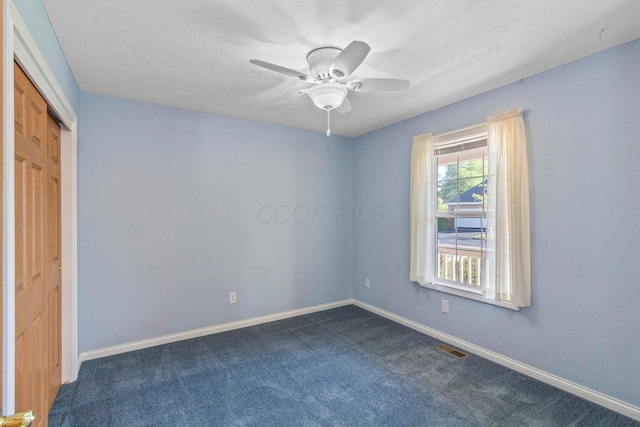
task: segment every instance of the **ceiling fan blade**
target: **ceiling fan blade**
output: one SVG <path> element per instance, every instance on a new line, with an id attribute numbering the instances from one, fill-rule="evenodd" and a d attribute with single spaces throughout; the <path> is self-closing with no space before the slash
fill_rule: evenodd
<path id="1" fill-rule="evenodd" d="M 295 77 L 301 79 L 299 80 L 307 81 L 307 79 L 311 79 L 310 76 L 300 72 L 277 65 L 263 61 L 254 59 L 251 59 L 249 62 L 253 64 L 285 75 Z"/>
<path id="2" fill-rule="evenodd" d="M 357 79 L 356 81 L 358 84 L 354 90 L 359 92 L 372 91 L 398 91 L 407 89 L 411 85 L 409 80 L 396 79 L 374 78 Z"/>
<path id="3" fill-rule="evenodd" d="M 337 112 L 343 114 L 350 112 L 352 109 L 351 104 L 348 98 L 348 97 L 343 100 L 343 101 L 341 105 L 334 110 Z"/>
<path id="4" fill-rule="evenodd" d="M 361 41 L 353 41 L 336 57 L 329 70 L 331 74 L 334 78 L 339 79 L 350 75 L 364 60 L 370 50 L 369 45 Z"/>
<path id="5" fill-rule="evenodd" d="M 279 96 L 268 100 L 269 103 L 276 103 L 287 100 L 296 98 L 303 95 L 307 94 L 308 90 L 309 89 L 302 89 L 295 92 Z"/>

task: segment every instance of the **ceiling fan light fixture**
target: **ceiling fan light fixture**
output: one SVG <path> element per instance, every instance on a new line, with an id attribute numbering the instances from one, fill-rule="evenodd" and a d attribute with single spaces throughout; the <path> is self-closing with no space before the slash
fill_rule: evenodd
<path id="1" fill-rule="evenodd" d="M 318 108 L 329 111 L 339 107 L 347 96 L 348 90 L 344 87 L 334 83 L 323 83 L 309 89 L 308 94 L 312 101 Z"/>

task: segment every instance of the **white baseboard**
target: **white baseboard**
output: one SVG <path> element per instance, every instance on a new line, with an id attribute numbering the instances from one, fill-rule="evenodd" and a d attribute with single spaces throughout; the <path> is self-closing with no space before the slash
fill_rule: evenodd
<path id="1" fill-rule="evenodd" d="M 636 420 L 640 421 L 640 407 L 638 407 L 575 383 L 492 351 L 441 332 L 374 306 L 365 303 L 358 300 L 353 300 L 354 305 L 442 341 L 468 351 L 504 366 L 585 399 Z"/>
<path id="2" fill-rule="evenodd" d="M 80 353 L 78 365 L 80 367 L 83 362 L 90 360 L 147 348 L 151 347 L 180 341 L 228 331 L 284 319 L 295 317 L 354 304 L 353 298 L 340 301 L 272 314 L 243 320 L 221 324 L 163 336 L 94 350 Z"/>

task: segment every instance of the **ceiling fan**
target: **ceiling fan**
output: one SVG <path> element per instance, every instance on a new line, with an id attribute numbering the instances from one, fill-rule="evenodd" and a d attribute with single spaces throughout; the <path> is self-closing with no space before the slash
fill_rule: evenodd
<path id="1" fill-rule="evenodd" d="M 353 41 L 344 49 L 332 47 L 320 47 L 309 52 L 306 57 L 310 73 L 308 74 L 256 59 L 251 59 L 250 63 L 288 76 L 295 77 L 304 82 L 314 85 L 298 91 L 293 94 L 276 98 L 272 101 L 277 101 L 300 95 L 308 95 L 316 107 L 327 111 L 327 136 L 330 136 L 330 113 L 333 109 L 339 113 L 348 113 L 351 109 L 351 104 L 348 98 L 349 92 L 385 91 L 397 91 L 406 89 L 411 85 L 408 80 L 380 78 L 366 78 L 351 80 L 347 79 L 365 59 L 370 50 L 370 46 L 362 41 Z"/>

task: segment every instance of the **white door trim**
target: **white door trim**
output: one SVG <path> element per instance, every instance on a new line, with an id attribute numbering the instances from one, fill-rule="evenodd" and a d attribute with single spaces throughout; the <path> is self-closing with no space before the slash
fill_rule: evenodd
<path id="1" fill-rule="evenodd" d="M 62 286 L 62 382 L 73 381 L 77 378 L 77 221 L 77 116 L 12 1 L 4 1 L 4 35 L 3 106 L 4 122 L 3 165 L 3 272 L 2 282 L 3 290 L 3 378 L 2 384 L 3 396 L 2 407 L 4 413 L 13 413 L 15 408 L 15 291 L 13 285 L 15 281 L 15 205 L 14 182 L 14 82 L 13 60 L 18 62 L 63 124 L 61 135 L 61 171 L 62 261 L 63 265 Z"/>

